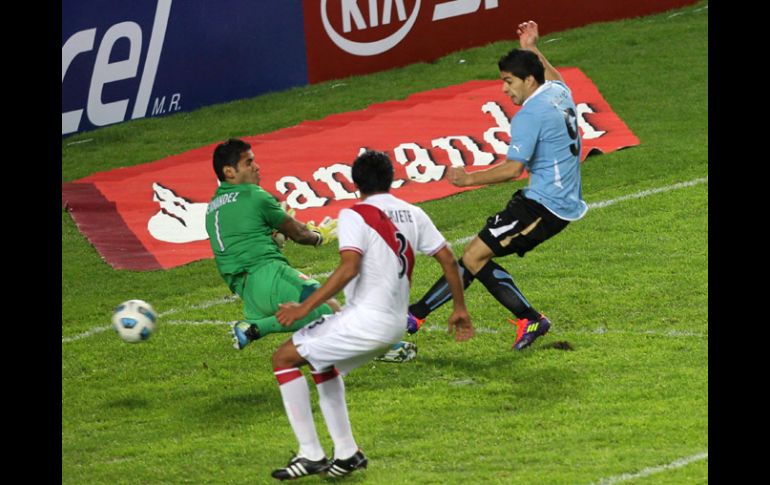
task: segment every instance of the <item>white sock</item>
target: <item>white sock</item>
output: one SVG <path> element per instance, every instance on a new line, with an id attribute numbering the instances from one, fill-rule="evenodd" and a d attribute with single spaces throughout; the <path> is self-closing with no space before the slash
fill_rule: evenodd
<path id="1" fill-rule="evenodd" d="M 345 397 L 345 388 L 343 380 L 335 368 L 331 368 L 321 372 L 313 372 L 313 377 L 315 381 L 319 395 L 319 403 L 329 432 L 334 444 L 334 457 L 342 459 L 350 458 L 357 452 L 358 447 L 352 434 Z"/>
<path id="2" fill-rule="evenodd" d="M 310 402 L 310 397 L 308 384 L 301 371 L 296 368 L 275 368 L 274 373 L 279 383 L 279 387 L 288 418 L 299 444 L 299 450 L 297 454 L 310 460 L 315 461 L 322 459 L 325 454 L 318 437 L 313 418 Z"/>

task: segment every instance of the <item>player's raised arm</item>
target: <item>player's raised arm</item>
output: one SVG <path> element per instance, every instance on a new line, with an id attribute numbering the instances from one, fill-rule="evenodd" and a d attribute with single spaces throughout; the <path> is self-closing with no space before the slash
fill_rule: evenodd
<path id="1" fill-rule="evenodd" d="M 536 54 L 542 63 L 545 69 L 545 79 L 563 81 L 561 74 L 551 65 L 537 47 L 537 43 L 539 39 L 539 34 L 537 22 L 532 21 L 527 21 L 519 24 L 516 32 L 519 37 L 520 45 L 522 49 L 528 50 Z"/>

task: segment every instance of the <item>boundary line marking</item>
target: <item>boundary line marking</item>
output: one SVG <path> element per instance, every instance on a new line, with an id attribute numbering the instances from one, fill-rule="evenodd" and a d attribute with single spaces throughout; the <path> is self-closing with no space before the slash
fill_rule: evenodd
<path id="1" fill-rule="evenodd" d="M 623 201 L 643 198 L 652 195 L 666 192 L 696 185 L 708 182 L 708 177 L 703 177 L 684 182 L 678 183 L 667 186 L 651 189 L 644 190 L 631 194 L 603 201 L 596 202 L 588 204 L 589 210 L 603 208 Z M 450 244 L 457 245 L 466 243 L 472 240 L 476 234 L 460 238 Z"/>
<path id="2" fill-rule="evenodd" d="M 223 297 L 212 300 L 206 301 L 199 304 L 191 305 L 188 309 L 203 309 L 222 304 L 224 304 L 239 300 L 240 298 L 236 295 L 229 295 L 224 297 Z M 164 316 L 170 315 L 178 312 L 182 310 L 182 308 L 173 308 L 166 311 L 162 312 L 158 314 L 159 317 Z"/>
<path id="3" fill-rule="evenodd" d="M 574 334 L 583 335 L 625 334 L 632 335 L 647 335 L 667 337 L 683 337 L 708 338 L 708 334 L 704 333 L 674 330 L 665 331 L 647 330 L 640 331 L 618 330 L 610 330 L 602 327 L 591 330 L 583 329 L 573 330 L 555 329 L 549 332 L 549 335 L 570 335 Z M 505 332 L 505 327 L 498 328 L 480 327 L 475 327 L 476 333 L 488 333 L 495 334 Z M 446 325 L 431 324 L 423 328 L 429 331 L 442 331 L 446 332 Z M 515 337 L 515 331 L 511 328 L 511 334 Z"/>
<path id="4" fill-rule="evenodd" d="M 622 201 L 641 198 L 656 194 L 693 186 L 708 182 L 708 177 L 703 177 L 684 182 L 678 183 L 671 185 L 653 189 L 643 190 L 629 195 L 623 196 L 613 199 L 588 204 L 589 209 L 593 209 L 606 207 Z"/>
<path id="5" fill-rule="evenodd" d="M 691 456 L 680 458 L 670 463 L 646 468 L 634 473 L 623 473 L 623 474 L 601 479 L 591 485 L 613 485 L 622 482 L 648 476 L 668 470 L 680 468 L 694 462 L 700 461 L 704 459 L 708 459 L 708 452 L 702 452 Z"/>

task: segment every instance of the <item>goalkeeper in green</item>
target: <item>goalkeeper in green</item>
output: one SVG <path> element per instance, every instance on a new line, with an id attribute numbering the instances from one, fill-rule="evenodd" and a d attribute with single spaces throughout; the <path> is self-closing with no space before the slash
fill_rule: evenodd
<path id="1" fill-rule="evenodd" d="M 253 341 L 271 333 L 292 332 L 322 317 L 340 309 L 339 303 L 332 298 L 289 327 L 281 327 L 274 315 L 281 303 L 303 301 L 319 287 L 320 283 L 291 267 L 280 249 L 284 236 L 302 245 L 320 246 L 336 238 L 336 220 L 327 218 L 316 227 L 313 223 L 306 225 L 296 220 L 282 208 L 273 196 L 260 187 L 260 166 L 254 163 L 254 155 L 249 144 L 239 139 L 230 139 L 214 148 L 213 167 L 220 184 L 208 206 L 206 214 L 206 228 L 218 271 L 232 292 L 242 299 L 244 307 L 244 320 L 231 323 L 234 347 L 240 350 Z M 409 342 L 399 342 L 379 360 L 398 362 L 410 360 L 415 356 L 416 348 Z"/>
<path id="2" fill-rule="evenodd" d="M 285 236 L 299 244 L 318 246 L 334 238 L 333 223 L 322 224 L 324 227 L 307 226 L 286 213 L 273 196 L 259 186 L 260 179 L 259 166 L 254 163 L 254 155 L 249 144 L 239 139 L 230 139 L 216 147 L 213 157 L 213 167 L 220 184 L 208 206 L 206 214 L 206 228 L 218 271 L 232 292 L 243 300 L 245 320 L 231 323 L 235 348 L 242 349 L 250 342 L 271 333 L 294 331 L 317 319 L 338 309 L 339 305 L 334 299 L 330 299 L 305 318 L 287 328 L 280 325 L 274 316 L 279 304 L 289 301 L 302 301 L 319 287 L 319 283 L 291 267 L 275 239 Z"/>

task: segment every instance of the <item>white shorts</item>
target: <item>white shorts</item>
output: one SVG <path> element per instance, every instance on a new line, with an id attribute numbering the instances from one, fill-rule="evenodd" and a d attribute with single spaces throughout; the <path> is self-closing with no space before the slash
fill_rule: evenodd
<path id="1" fill-rule="evenodd" d="M 340 313 L 328 314 L 293 333 L 292 340 L 299 354 L 317 370 L 323 370 L 334 366 L 343 375 L 383 354 L 402 337 L 406 327 L 404 318 L 383 320 L 381 315 L 367 314 L 356 308 L 345 307 Z"/>

